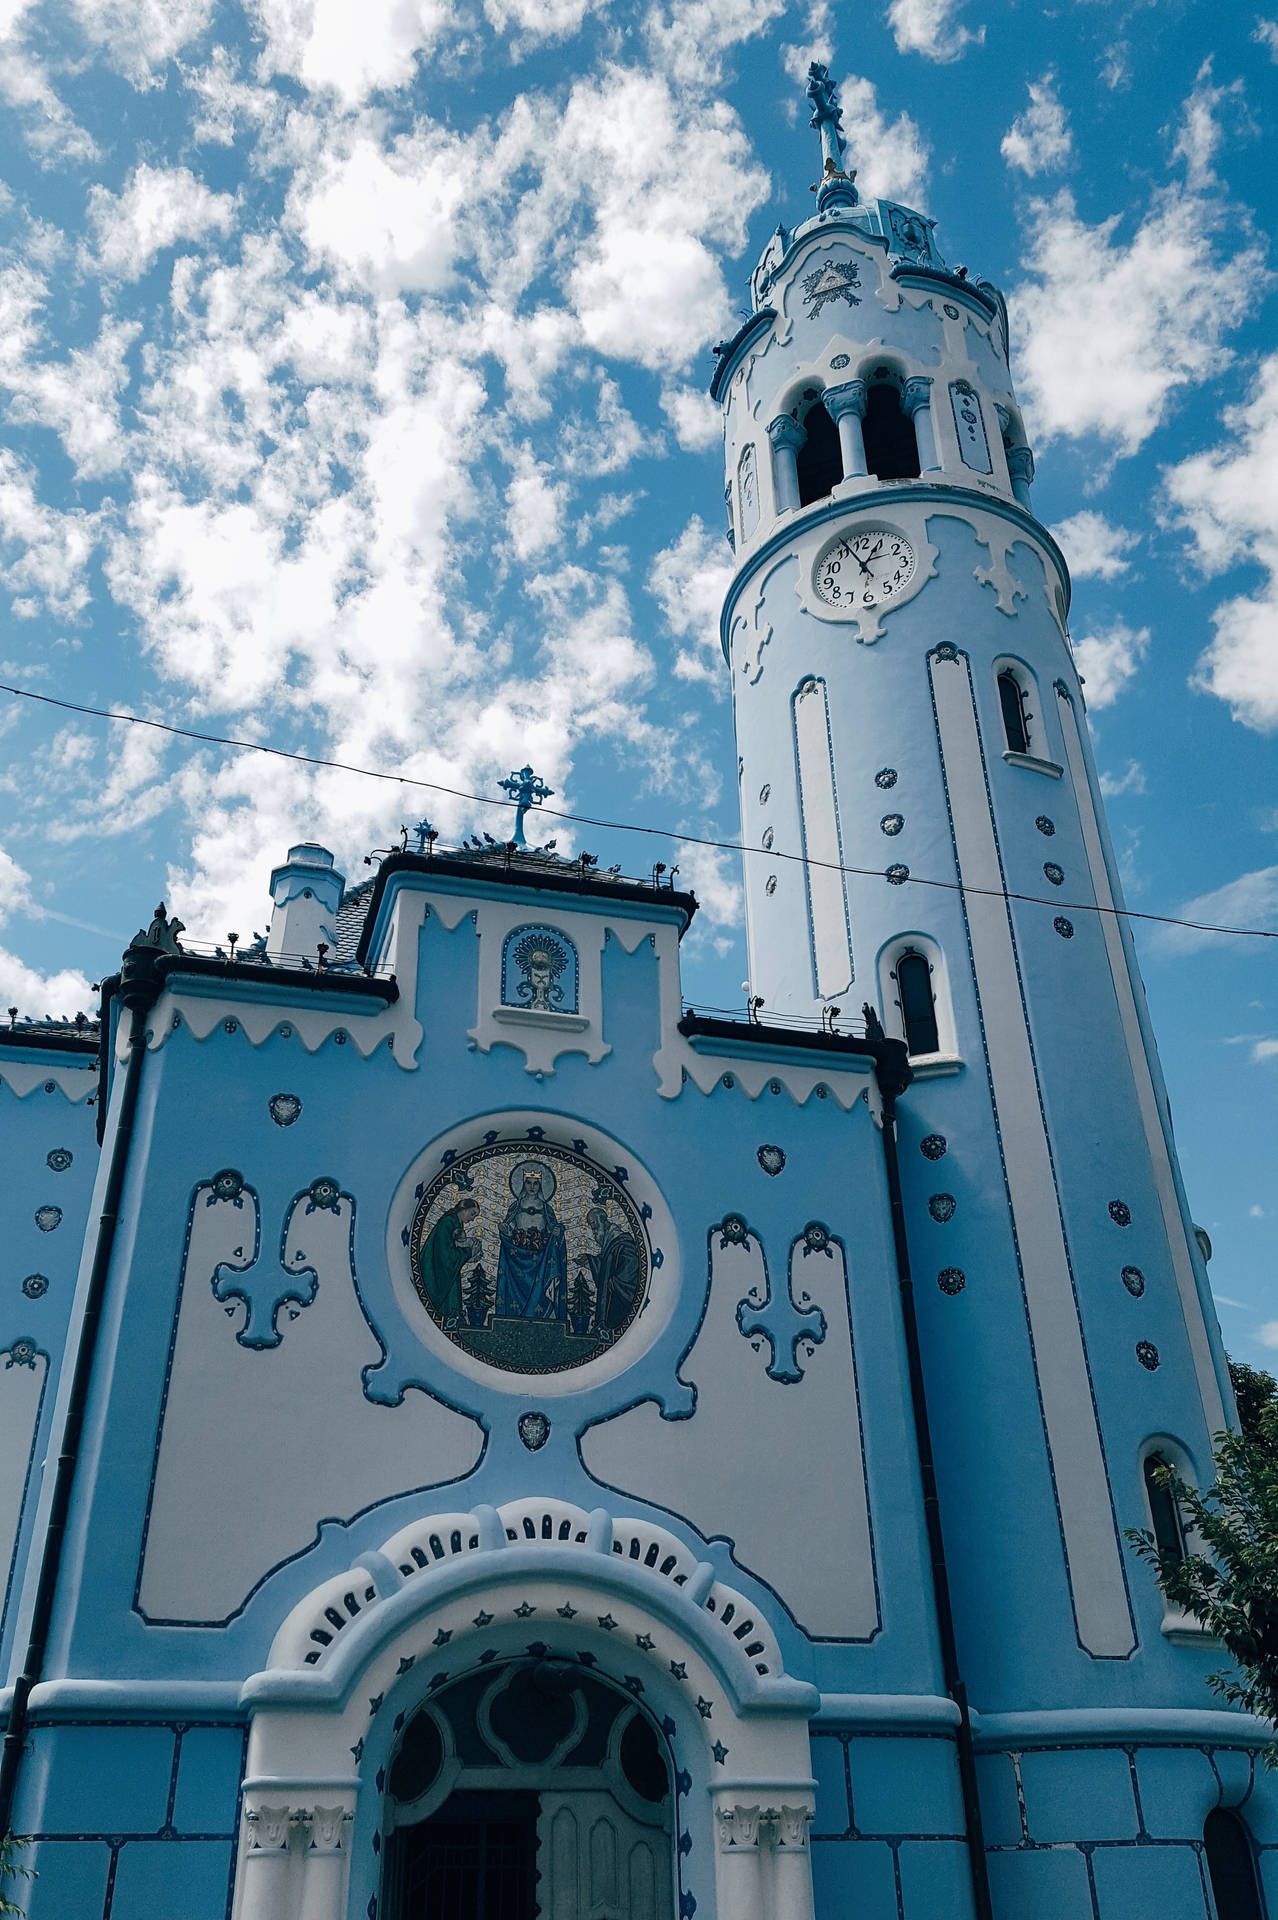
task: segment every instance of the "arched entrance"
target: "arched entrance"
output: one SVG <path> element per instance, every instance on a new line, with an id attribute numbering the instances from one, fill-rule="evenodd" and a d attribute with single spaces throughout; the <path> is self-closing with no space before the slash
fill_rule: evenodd
<path id="1" fill-rule="evenodd" d="M 381 1911 L 386 1920 L 521 1920 L 590 1914 L 594 1920 L 661 1920 L 671 1914 L 673 1776 L 663 1738 L 634 1699 L 575 1662 L 534 1657 L 473 1672 L 424 1703 L 404 1727 L 387 1776 Z"/>
<path id="2" fill-rule="evenodd" d="M 251 1719 L 232 1920 L 438 1920 L 442 1852 L 451 1846 L 465 1920 L 478 1920 L 475 1873 L 495 1890 L 508 1864 L 510 1886 L 527 1886 L 529 1852 L 563 1895 L 555 1908 L 538 1880 L 537 1920 L 649 1920 L 676 1920 L 695 1912 L 712 1920 L 812 1920 L 812 1884 L 807 1839 L 814 1790 L 807 1722 L 821 1699 L 815 1687 L 788 1675 L 767 1615 L 671 1533 L 651 1522 L 534 1495 L 496 1508 L 422 1517 L 313 1590 L 279 1626 L 267 1669 L 247 1679 L 241 1695 Z M 519 1905 L 497 1906 L 483 1920 L 525 1920 Z M 582 1900 L 581 1887 L 610 1884 L 616 1899 Z M 561 1686 L 559 1703 L 523 1707 Z M 434 1708 L 459 1689 L 443 1720 Z"/>

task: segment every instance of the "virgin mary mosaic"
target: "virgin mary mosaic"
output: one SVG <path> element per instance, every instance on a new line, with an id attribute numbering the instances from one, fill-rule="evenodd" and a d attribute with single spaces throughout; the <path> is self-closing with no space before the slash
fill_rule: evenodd
<path id="1" fill-rule="evenodd" d="M 585 1364 L 620 1340 L 641 1310 L 647 1290 L 650 1263 L 642 1222 L 619 1181 L 577 1153 L 557 1145 L 510 1143 L 484 1146 L 455 1159 L 422 1193 L 409 1236 L 413 1283 L 424 1306 L 443 1333 L 470 1354 L 504 1371 L 533 1374 L 563 1371 Z"/>

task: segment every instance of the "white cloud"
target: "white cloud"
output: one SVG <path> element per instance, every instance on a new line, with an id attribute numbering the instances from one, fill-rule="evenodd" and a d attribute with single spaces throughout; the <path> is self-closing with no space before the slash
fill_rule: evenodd
<path id="1" fill-rule="evenodd" d="M 916 205 L 926 186 L 930 151 L 915 121 L 903 111 L 892 121 L 879 107 L 875 85 L 868 79 L 851 75 L 841 84 L 840 95 L 844 110 L 847 145 L 846 166 L 856 170 L 858 189 L 867 200 L 881 197 Z"/>
<path id="2" fill-rule="evenodd" d="M 516 29 L 533 41 L 560 39 L 579 29 L 587 13 L 605 8 L 609 0 L 484 0 L 484 11 L 491 25 L 500 33 Z"/>
<path id="3" fill-rule="evenodd" d="M 963 0 L 891 0 L 886 16 L 899 52 L 917 52 L 934 61 L 943 62 L 957 59 L 968 44 L 983 42 L 985 34 L 984 26 L 972 31 L 959 23 L 956 17 Z"/>
<path id="4" fill-rule="evenodd" d="M 53 158 L 91 162 L 101 156 L 97 145 L 84 128 L 78 125 L 55 91 L 45 64 L 24 42 L 27 26 L 34 24 L 35 0 L 7 0 L 0 8 L 0 99 L 15 113 L 20 130 L 34 152 L 46 161 Z"/>
<path id="5" fill-rule="evenodd" d="M 728 50 L 766 31 L 772 21 L 785 11 L 789 0 L 674 0 L 667 11 L 654 6 L 644 20 L 644 32 L 656 63 L 679 84 L 705 84 L 708 78 L 717 78 L 716 61 Z"/>
<path id="6" fill-rule="evenodd" d="M 659 399 L 662 409 L 671 423 L 680 449 L 690 452 L 705 451 L 721 443 L 723 435 L 723 420 L 721 410 L 704 389 L 684 385 L 664 388 Z"/>
<path id="7" fill-rule="evenodd" d="M 1278 1320 L 1265 1323 L 1258 1329 L 1256 1337 L 1263 1346 L 1273 1349 L 1278 1349 Z"/>
<path id="8" fill-rule="evenodd" d="M 455 18 L 451 0 L 365 0 L 358 6 L 347 0 L 249 0 L 249 8 L 266 40 L 258 67 L 262 79 L 280 72 L 291 76 L 313 91 L 332 91 L 346 107 L 358 106 L 376 91 L 400 86 L 411 80 L 418 57 L 430 51 Z"/>
<path id="9" fill-rule="evenodd" d="M 132 172 L 121 195 L 115 196 L 99 185 L 90 189 L 88 213 L 97 241 L 95 265 L 102 273 L 130 281 L 140 278 L 157 254 L 183 241 L 197 242 L 212 232 L 226 233 L 232 225 L 235 205 L 232 195 L 213 192 L 184 167 L 169 169 L 155 168 L 143 163 Z"/>
<path id="10" fill-rule="evenodd" d="M 313 174 L 299 176 L 290 195 L 288 212 L 313 256 L 332 265 L 343 276 L 381 295 L 409 290 L 439 290 L 449 283 L 462 236 L 457 216 L 470 187 L 474 158 L 461 142 L 440 131 L 420 131 L 385 144 L 370 131 L 326 143 L 316 155 Z"/>
<path id="11" fill-rule="evenodd" d="M 71 0 L 72 11 L 84 36 L 113 68 L 141 90 L 163 85 L 167 63 L 203 34 L 213 13 L 214 0 Z"/>
<path id="12" fill-rule="evenodd" d="M 1240 78 L 1227 86 L 1211 85 L 1212 61 L 1209 57 L 1199 69 L 1194 88 L 1184 106 L 1182 120 L 1173 150 L 1174 157 L 1184 160 L 1187 184 L 1195 192 L 1216 183 L 1212 163 L 1224 136 L 1216 114 L 1223 103 L 1240 97 L 1243 89 Z"/>
<path id="13" fill-rule="evenodd" d="M 1227 362 L 1223 339 L 1249 312 L 1267 278 L 1259 248 L 1245 243 L 1226 263 L 1213 246 L 1224 215 L 1217 203 L 1173 189 L 1161 195 L 1128 241 L 1120 240 L 1117 214 L 1092 226 L 1081 219 L 1067 190 L 1031 207 L 1028 279 L 1009 296 L 1021 385 L 1038 437 L 1097 435 L 1130 456 L 1162 422 L 1178 389 L 1218 374 Z"/>
<path id="14" fill-rule="evenodd" d="M 1112 524 L 1100 513 L 1093 510 L 1082 510 L 1050 529 L 1063 550 L 1073 579 L 1094 577 L 1109 581 L 1120 577 L 1130 566 L 1128 555 L 1140 538 L 1125 527 Z"/>
<path id="15" fill-rule="evenodd" d="M 1272 59 L 1278 62 L 1278 20 L 1270 19 L 1258 16 L 1255 29 L 1252 36 L 1253 40 L 1268 50 Z"/>
<path id="16" fill-rule="evenodd" d="M 1278 352 L 1263 361 L 1247 401 L 1224 415 L 1231 437 L 1165 471 L 1164 483 L 1178 522 L 1192 535 L 1195 562 L 1208 577 L 1243 562 L 1263 568 L 1265 581 L 1252 595 L 1237 595 L 1218 606 L 1213 615 L 1215 638 L 1199 661 L 1193 684 L 1228 702 L 1234 718 L 1261 732 L 1278 727 L 1278 480 Z"/>
<path id="17" fill-rule="evenodd" d="M 27 619 L 44 611 L 62 618 L 73 617 L 84 609 L 90 599 L 85 568 L 96 539 L 96 517 L 79 510 L 58 511 L 37 498 L 32 478 L 13 453 L 0 448 L 0 582 L 14 597 L 13 613 Z"/>
<path id="18" fill-rule="evenodd" d="M 562 514 L 568 491 L 565 483 L 551 481 L 546 464 L 538 462 L 531 448 L 527 444 L 516 451 L 512 464 L 512 474 L 507 489 L 507 525 L 514 551 L 521 561 L 541 553 L 560 540 Z"/>
<path id="19" fill-rule="evenodd" d="M 1097 710 L 1111 705 L 1133 677 L 1148 648 L 1150 637 L 1149 628 L 1132 629 L 1119 619 L 1107 629 L 1073 641 L 1073 652 L 1084 684 L 1088 709 Z"/>
<path id="20" fill-rule="evenodd" d="M 1264 1039 L 1254 1043 L 1251 1056 L 1253 1063 L 1259 1064 L 1271 1059 L 1278 1058 L 1278 1039 Z"/>
<path id="21" fill-rule="evenodd" d="M 1179 919 L 1207 923 L 1212 926 L 1268 931 L 1278 929 L 1278 865 L 1245 873 L 1218 888 L 1187 901 L 1179 908 Z M 1161 927 L 1154 936 L 1158 944 L 1178 952 L 1190 952 L 1226 944 L 1241 948 L 1252 943 L 1240 933 L 1232 935 L 1186 927 Z M 1275 1043 L 1260 1040 L 1252 1054 L 1255 1061 L 1266 1056 Z"/>
<path id="22" fill-rule="evenodd" d="M 1007 163 L 1032 176 L 1059 166 L 1069 157 L 1072 149 L 1072 139 L 1064 109 L 1055 91 L 1055 75 L 1049 71 L 1039 81 L 1028 83 L 1029 106 L 1016 118 L 1001 144 L 1001 151 Z"/>
<path id="23" fill-rule="evenodd" d="M 15 1006 L 23 1017 L 61 1017 L 89 1007 L 94 999 L 87 978 L 77 970 L 65 969 L 46 976 L 32 969 L 12 953 L 0 947 L 0 1000 L 5 1008 Z M 39 917 L 41 909 L 32 900 L 29 875 L 4 849 L 0 849 L 0 923 L 16 911 Z"/>
<path id="24" fill-rule="evenodd" d="M 734 570 L 731 554 L 723 538 L 712 535 L 696 515 L 676 541 L 656 555 L 646 585 L 659 603 L 670 633 L 693 644 L 677 652 L 673 672 L 682 679 L 706 681 L 721 687 L 724 682 L 724 667 L 719 635 L 720 609 Z"/>
<path id="25" fill-rule="evenodd" d="M 1143 767 L 1134 760 L 1129 760 L 1126 770 L 1120 777 L 1103 771 L 1100 775 L 1100 790 L 1106 798 L 1129 794 L 1140 795 L 1146 791 L 1146 779 Z"/>
<path id="26" fill-rule="evenodd" d="M 739 874 L 738 856 L 724 849 L 679 842 L 674 856 L 680 869 L 676 884 L 695 893 L 701 913 L 711 926 L 739 929 L 743 913 L 743 892 Z"/>

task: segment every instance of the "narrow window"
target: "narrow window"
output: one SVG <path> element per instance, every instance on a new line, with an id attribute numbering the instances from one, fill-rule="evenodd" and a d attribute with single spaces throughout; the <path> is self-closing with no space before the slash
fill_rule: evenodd
<path id="1" fill-rule="evenodd" d="M 1007 747 L 1012 752 L 1028 755 L 1030 750 L 1024 691 L 1015 673 L 1009 667 L 998 674 L 998 687 Z"/>
<path id="2" fill-rule="evenodd" d="M 837 482 L 843 478 L 842 457 L 837 427 L 822 403 L 818 402 L 810 407 L 803 421 L 807 439 L 797 455 L 797 466 L 800 506 L 806 505 L 829 495 Z"/>
<path id="3" fill-rule="evenodd" d="M 1169 1465 L 1162 1453 L 1151 1453 L 1145 1457 L 1143 1464 L 1143 1477 L 1155 1541 L 1160 1550 L 1179 1561 L 1185 1558 L 1185 1541 L 1180 1512 L 1171 1490 L 1156 1479 L 1157 1471 Z"/>
<path id="4" fill-rule="evenodd" d="M 1229 1811 L 1217 1809 L 1208 1814 L 1203 1829 L 1204 1849 L 1217 1920 L 1262 1920 L 1262 1913 L 1248 1834 L 1241 1820 Z"/>
<path id="5" fill-rule="evenodd" d="M 931 981 L 931 968 L 925 956 L 915 950 L 907 950 L 897 962 L 896 975 L 907 1050 L 911 1056 L 939 1053 L 939 1033 Z"/>
<path id="6" fill-rule="evenodd" d="M 883 382 L 869 387 L 863 430 L 867 470 L 878 479 L 917 478 L 920 472 L 917 443 L 913 423 L 904 413 L 895 387 Z"/>

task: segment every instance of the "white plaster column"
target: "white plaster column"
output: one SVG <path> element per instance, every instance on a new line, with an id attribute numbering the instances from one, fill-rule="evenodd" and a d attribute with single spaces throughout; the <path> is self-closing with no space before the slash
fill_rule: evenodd
<path id="1" fill-rule="evenodd" d="M 716 1884 L 718 1913 L 722 1920 L 766 1920 L 760 1841 L 761 1809 L 759 1805 L 740 1805 L 728 1796 L 717 1800 L 715 1809 L 718 1834 L 718 1850 Z"/>
<path id="2" fill-rule="evenodd" d="M 913 376 L 903 382 L 901 392 L 902 409 L 913 419 L 921 474 L 939 471 L 935 431 L 931 410 L 932 380 L 929 376 Z"/>
<path id="3" fill-rule="evenodd" d="M 260 1804 L 247 1808 L 244 1814 L 245 1844 L 237 1877 L 235 1908 L 236 1920 L 281 1920 L 290 1914 L 294 1876 L 295 1852 L 290 1844 L 294 1815 L 287 1805 Z"/>
<path id="4" fill-rule="evenodd" d="M 303 1880 L 298 1920 L 345 1920 L 349 1861 L 349 1833 L 353 1815 L 342 1805 L 316 1805 L 309 1812 L 309 1840 L 303 1855 Z"/>
<path id="5" fill-rule="evenodd" d="M 782 414 L 769 423 L 768 434 L 773 451 L 774 490 L 778 512 L 797 509 L 800 503 L 797 470 L 797 452 L 806 442 L 806 431 L 792 416 Z"/>
<path id="6" fill-rule="evenodd" d="M 804 1805 L 783 1805 L 771 1811 L 770 1824 L 772 1884 L 769 1920 L 814 1920 L 814 1901 L 810 1855 L 807 1834 L 814 1810 Z"/>
<path id="7" fill-rule="evenodd" d="M 868 473 L 862 425 L 868 402 L 868 390 L 865 382 L 858 379 L 825 389 L 823 400 L 827 411 L 838 428 L 844 478 L 863 477 Z"/>
<path id="8" fill-rule="evenodd" d="M 1005 449 L 1012 490 L 1017 502 L 1028 511 L 1031 507 L 1031 486 L 1034 476 L 1034 462 L 1032 452 L 1028 446 L 1013 446 Z"/>

